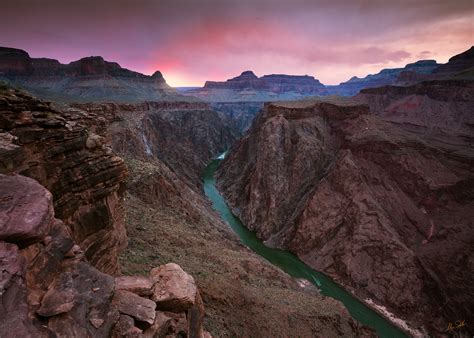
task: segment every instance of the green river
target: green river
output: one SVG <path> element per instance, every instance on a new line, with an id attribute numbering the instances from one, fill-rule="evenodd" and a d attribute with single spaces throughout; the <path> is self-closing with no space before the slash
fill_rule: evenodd
<path id="1" fill-rule="evenodd" d="M 265 246 L 261 240 L 256 237 L 255 233 L 247 229 L 236 216 L 235 217 L 227 205 L 225 199 L 221 196 L 216 187 L 216 181 L 214 175 L 217 168 L 223 157 L 222 155 L 218 159 L 214 159 L 206 168 L 203 174 L 204 186 L 205 195 L 213 202 L 213 207 L 231 227 L 239 237 L 242 243 L 253 251 L 284 271 L 294 278 L 305 279 L 317 286 L 322 294 L 341 301 L 350 313 L 353 318 L 363 324 L 371 327 L 375 329 L 379 337 L 408 337 L 405 333 L 393 325 L 387 320 L 364 304 L 322 273 L 314 270 L 301 261 L 293 254 L 284 250 L 274 249 Z"/>

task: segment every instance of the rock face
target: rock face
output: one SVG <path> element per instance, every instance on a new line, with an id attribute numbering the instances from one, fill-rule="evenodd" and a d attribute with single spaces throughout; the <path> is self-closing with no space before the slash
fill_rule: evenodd
<path id="1" fill-rule="evenodd" d="M 161 73 L 157 71 L 152 76 L 148 76 L 122 68 L 117 63 L 105 61 L 101 56 L 87 57 L 66 65 L 60 64 L 57 60 L 42 58 L 31 58 L 25 51 L 12 48 L 0 47 L 0 79 L 21 87 L 40 97 L 51 100 L 71 102 L 91 102 L 96 101 L 119 102 L 134 102 L 148 100 L 173 100 L 177 99 L 188 100 L 187 98 L 179 95 L 167 85 Z"/>
<path id="2" fill-rule="evenodd" d="M 422 60 L 414 63 L 408 64 L 403 68 L 384 69 L 376 74 L 370 74 L 363 78 L 353 77 L 351 79 L 336 86 L 328 86 L 328 90 L 329 94 L 333 94 L 345 96 L 351 96 L 356 94 L 361 90 L 367 88 L 373 88 L 408 81 L 409 76 L 417 79 L 421 79 L 434 71 L 440 65 L 434 60 Z"/>
<path id="3" fill-rule="evenodd" d="M 87 258 L 93 265 L 103 272 L 114 273 L 118 271 L 117 259 L 118 253 L 126 245 L 126 236 L 123 221 L 123 208 L 121 200 L 123 195 L 124 183 L 127 171 L 122 159 L 110 153 L 105 146 L 95 144 L 91 149 L 91 135 L 84 126 L 77 121 L 66 120 L 63 112 L 53 109 L 50 105 L 32 98 L 20 92 L 4 89 L 0 91 L 0 135 L 2 135 L 0 145 L 0 173 L 8 174 L 17 173 L 34 178 L 52 192 L 55 208 L 56 217 L 62 220 L 69 228 L 74 239 L 84 251 Z"/>
<path id="4" fill-rule="evenodd" d="M 249 132 L 232 150 L 218 172 L 218 185 L 236 214 L 251 229 L 271 245 L 290 249 L 309 265 L 332 276 L 364 298 L 370 298 L 415 326 L 422 326 L 432 334 L 441 334 L 455 318 L 472 318 L 472 297 L 464 297 L 474 293 L 471 281 L 474 277 L 473 254 L 474 237 L 471 230 L 474 206 L 474 156 L 472 144 L 472 129 L 469 135 L 441 132 L 428 124 L 408 124 L 402 118 L 396 122 L 383 120 L 384 112 L 370 112 L 366 105 L 344 106 L 318 102 L 299 106 L 268 104 Z M 449 84 L 442 88 L 434 86 L 448 97 L 458 97 Z M 461 96 L 466 99 L 472 95 L 472 87 L 468 85 Z M 453 113 L 447 110 L 445 117 Z"/>
<path id="5" fill-rule="evenodd" d="M 86 112 L 91 115 L 104 118 L 108 121 L 102 130 L 97 131 L 107 136 L 111 141 L 113 149 L 127 157 L 146 159 L 158 158 L 182 177 L 193 185 L 197 190 L 201 191 L 200 174 L 212 157 L 227 150 L 237 138 L 239 132 L 227 124 L 207 103 L 171 102 L 146 102 L 139 104 L 75 104 L 74 107 Z M 96 118 L 90 118 L 90 125 L 95 124 Z"/>
<path id="6" fill-rule="evenodd" d="M 364 89 L 353 99 L 370 106 L 370 110 L 385 120 L 408 125 L 425 127 L 432 132 L 456 134 L 463 135 L 467 138 L 472 138 L 474 123 L 474 117 L 472 113 L 472 107 L 474 100 L 474 82 L 466 80 L 452 80 L 438 81 L 427 81 L 406 87 L 392 86 L 387 86 L 379 88 Z"/>
<path id="7" fill-rule="evenodd" d="M 283 99 L 283 100 L 299 98 L 307 96 L 324 95 L 327 93 L 325 86 L 312 76 L 298 76 L 278 74 L 266 75 L 259 78 L 251 71 L 245 71 L 241 75 L 223 82 L 207 81 L 203 88 L 187 90 L 186 95 L 195 96 L 206 101 L 213 102 L 234 102 L 245 101 L 260 102 Z"/>
<path id="8" fill-rule="evenodd" d="M 125 173 L 123 161 L 106 151 L 104 139 L 97 135 L 88 135 L 87 129 L 79 123 L 81 114 L 75 114 L 76 119 L 70 119 L 73 114 L 55 110 L 49 105 L 14 90 L 2 88 L 0 99 L 1 108 L 0 161 L 2 171 L 9 175 L 0 174 L 0 310 L 0 337 L 122 337 L 126 336 L 171 337 L 183 336 L 202 337 L 209 334 L 202 329 L 204 306 L 200 298 L 198 289 L 194 286 L 193 302 L 187 306 L 168 304 L 164 306 L 150 299 L 156 289 L 168 295 L 180 294 L 175 290 L 187 290 L 193 278 L 176 265 L 179 275 L 174 276 L 172 285 L 156 281 L 156 276 L 126 276 L 114 277 L 98 270 L 93 264 L 105 271 L 117 273 L 118 250 L 122 244 L 115 241 L 124 237 L 123 215 L 116 210 L 121 210 L 123 199 L 121 189 Z M 35 177 L 51 187 L 53 194 L 31 177 Z M 59 210 L 64 222 L 57 219 Z M 166 271 L 166 266 L 157 269 Z"/>
<path id="9" fill-rule="evenodd" d="M 234 130 L 238 131 L 242 134 L 249 129 L 254 119 L 257 114 L 264 106 L 264 102 L 212 102 L 211 105 L 212 109 L 220 113 L 223 118 L 227 121 L 227 124 L 232 126 Z"/>

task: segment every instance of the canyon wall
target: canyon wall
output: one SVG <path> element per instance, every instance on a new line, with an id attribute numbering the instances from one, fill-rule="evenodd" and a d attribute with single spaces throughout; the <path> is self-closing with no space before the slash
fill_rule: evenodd
<path id="1" fill-rule="evenodd" d="M 107 121 L 101 131 L 97 131 L 110 140 L 113 149 L 125 157 L 138 158 L 145 160 L 154 158 L 158 159 L 194 186 L 196 190 L 201 191 L 201 173 L 212 157 L 223 152 L 229 148 L 238 137 L 238 131 L 230 126 L 213 110 L 204 102 L 145 102 L 138 104 L 115 104 L 111 103 L 97 104 L 74 104 L 73 107 L 90 115 L 89 124 L 92 129 L 96 128 L 96 121 L 101 118 Z"/>
<path id="2" fill-rule="evenodd" d="M 407 321 L 414 327 L 423 327 L 433 334 L 442 334 L 449 322 L 472 317 L 472 297 L 460 296 L 459 289 L 464 295 L 474 293 L 470 281 L 474 276 L 472 249 L 474 241 L 471 229 L 474 213 L 472 125 L 466 110 L 463 129 L 458 121 L 454 130 L 467 129 L 470 133 L 443 132 L 452 125 L 452 110 L 436 110 L 435 120 L 417 118 L 427 122 L 412 124 L 416 117 L 390 117 L 397 122 L 384 120 L 385 114 L 362 104 L 336 104 L 306 101 L 301 103 L 267 104 L 247 134 L 234 146 L 218 171 L 218 185 L 234 211 L 244 224 L 270 245 L 289 249 L 314 268 L 330 275 L 364 299 L 369 298 Z M 423 100 L 433 100 L 429 106 L 449 106 L 472 107 L 472 83 L 442 84 L 438 83 L 424 89 Z M 437 100 L 438 95 L 429 95 L 430 90 L 447 93 Z M 430 114 L 424 110 L 417 114 Z"/>
<path id="3" fill-rule="evenodd" d="M 163 337 L 167 336 L 210 337 L 202 328 L 204 316 L 204 305 L 194 279 L 175 264 L 170 263 L 155 267 L 139 276 L 111 276 L 118 273 L 118 257 L 127 240 L 124 224 L 124 190 L 127 171 L 123 160 L 114 155 L 103 138 L 87 129 L 84 124 L 83 115 L 54 109 L 50 104 L 39 101 L 24 93 L 2 87 L 0 93 L 0 266 L 2 273 L 0 280 L 0 337 L 45 337 Z"/>
<path id="4" fill-rule="evenodd" d="M 80 122 L 67 119 L 62 112 L 54 109 L 48 104 L 34 99 L 23 93 L 6 89 L 1 91 L 0 102 L 0 120 L 2 157 L 0 170 L 4 174 L 19 174 L 33 178 L 42 184 L 53 194 L 56 216 L 68 226 L 74 239 L 84 251 L 88 260 L 102 272 L 115 273 L 119 271 L 117 260 L 118 253 L 126 244 L 126 236 L 123 221 L 123 208 L 121 202 L 123 195 L 127 170 L 123 160 L 112 153 L 104 143 L 94 141 L 94 137 Z"/>

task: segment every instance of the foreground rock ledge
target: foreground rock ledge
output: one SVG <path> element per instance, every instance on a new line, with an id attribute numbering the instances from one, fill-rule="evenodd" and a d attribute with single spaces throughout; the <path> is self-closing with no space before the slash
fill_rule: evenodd
<path id="1" fill-rule="evenodd" d="M 99 271 L 84 260 L 83 252 L 73 241 L 66 226 L 54 217 L 51 193 L 33 179 L 18 175 L 0 175 L 0 251 L 0 268 L 2 272 L 0 280 L 0 337 L 18 336 L 25 337 L 116 337 L 133 336 L 155 337 L 176 336 L 203 337 L 208 335 L 202 328 L 204 308 L 193 279 L 176 264 L 169 264 L 154 270 L 161 272 L 157 281 L 156 272 L 149 277 L 132 276 L 115 278 Z M 158 302 L 149 298 L 153 290 L 160 290 L 160 294 L 167 294 L 166 301 L 160 298 Z"/>

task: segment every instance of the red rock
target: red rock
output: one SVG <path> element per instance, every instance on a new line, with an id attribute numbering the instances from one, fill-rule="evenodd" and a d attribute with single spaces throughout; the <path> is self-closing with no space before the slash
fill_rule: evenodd
<path id="1" fill-rule="evenodd" d="M 179 265 L 173 263 L 170 263 L 151 270 L 150 275 L 154 283 L 151 299 L 157 303 L 157 309 L 161 310 L 177 312 L 185 311 L 191 308 L 196 302 L 198 296 L 198 292 L 193 277 L 183 271 Z"/>
<path id="2" fill-rule="evenodd" d="M 26 264 L 25 260 L 21 256 L 18 248 L 15 244 L 7 243 L 0 241 L 0 319 L 0 337 L 10 337 L 12 332 L 22 337 L 34 337 L 38 335 L 38 330 L 33 326 L 28 317 L 27 290 L 24 279 Z"/>
<path id="3" fill-rule="evenodd" d="M 69 312 L 74 306 L 76 298 L 76 292 L 72 286 L 73 284 L 72 276 L 69 272 L 59 275 L 59 276 L 49 287 L 41 302 L 41 307 L 36 311 L 39 315 L 47 317 L 53 316 L 62 313 Z"/>
<path id="4" fill-rule="evenodd" d="M 120 313 L 128 315 L 134 318 L 139 322 L 144 324 L 147 328 L 148 327 L 154 324 L 155 315 L 156 303 L 149 299 L 143 298 L 131 292 L 121 290 L 117 290 L 115 293 L 114 300 L 117 304 L 118 309 Z"/>
<path id="5" fill-rule="evenodd" d="M 151 296 L 152 292 L 153 283 L 150 278 L 142 276 L 122 276 L 120 277 L 116 277 L 115 280 L 116 290 L 122 290 L 131 292 L 136 294 L 140 296 Z"/>
<path id="6" fill-rule="evenodd" d="M 2 188 L 0 191 L 0 239 L 16 243 L 23 246 L 41 240 L 48 233 L 54 218 L 54 213 L 52 205 L 52 197 L 49 191 L 47 190 L 34 180 L 26 177 L 16 175 L 12 176 L 0 175 L 0 185 Z"/>
<path id="7" fill-rule="evenodd" d="M 127 315 L 121 314 L 118 321 L 117 322 L 112 333 L 112 337 L 125 337 L 129 338 L 136 337 L 141 337 L 142 330 L 138 329 L 140 328 L 135 327 L 134 319 L 131 317 Z"/>
<path id="8" fill-rule="evenodd" d="M 152 326 L 147 329 L 143 332 L 143 336 L 147 338 L 161 338 L 166 336 L 170 328 L 171 322 L 173 321 L 173 317 L 168 316 L 165 312 L 157 311 L 156 312 L 155 320 Z"/>
<path id="9" fill-rule="evenodd" d="M 9 151 L 0 152 L 0 169 L 3 174 L 21 173 L 36 180 L 51 192 L 54 197 L 55 216 L 63 221 L 69 228 L 75 242 L 80 246 L 88 260 L 102 271 L 114 273 L 118 271 L 117 253 L 126 245 L 126 237 L 123 219 L 122 197 L 127 170 L 121 159 L 107 152 L 101 147 L 87 150 L 86 143 L 88 133 L 85 127 L 64 112 L 53 109 L 50 105 L 17 91 L 11 91 L 3 89 L 0 93 L 0 126 L 3 134 L 7 133 L 14 138 L 2 138 L 3 149 L 9 149 L 7 143 L 17 147 L 14 154 Z M 48 231 L 37 234 L 38 238 L 45 235 Z"/>

